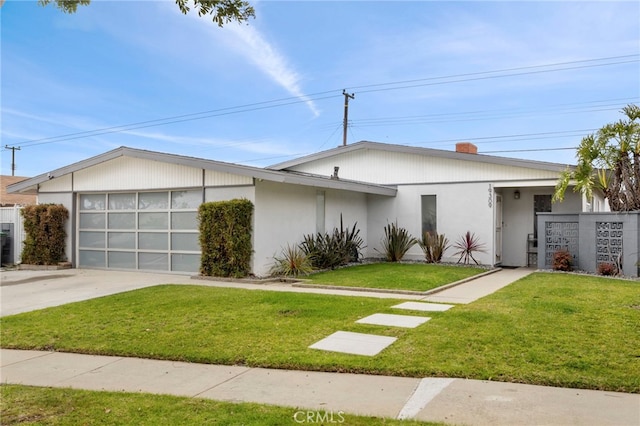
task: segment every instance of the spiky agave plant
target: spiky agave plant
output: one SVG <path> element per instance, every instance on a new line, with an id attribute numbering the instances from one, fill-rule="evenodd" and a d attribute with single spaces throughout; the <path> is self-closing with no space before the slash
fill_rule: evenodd
<path id="1" fill-rule="evenodd" d="M 477 266 L 480 263 L 474 258 L 473 254 L 477 252 L 485 252 L 485 244 L 480 242 L 477 236 L 469 231 L 467 231 L 465 235 L 461 236 L 454 245 L 454 248 L 458 250 L 453 256 L 461 255 L 458 261 L 459 264 L 464 258 L 464 264 L 469 264 L 472 259 Z"/>
<path id="2" fill-rule="evenodd" d="M 401 260 L 409 249 L 417 243 L 416 239 L 410 235 L 406 228 L 398 227 L 397 223 L 391 223 L 384 228 L 385 236 L 382 240 L 382 245 L 386 259 L 392 262 L 396 262 Z"/>
<path id="3" fill-rule="evenodd" d="M 418 243 L 424 252 L 426 261 L 428 263 L 437 263 L 441 262 L 444 253 L 450 246 L 449 241 L 444 234 L 439 234 L 436 232 L 425 232 L 423 239 L 418 241 Z"/>
<path id="4" fill-rule="evenodd" d="M 288 246 L 283 249 L 280 257 L 274 257 L 274 263 L 269 271 L 271 275 L 283 276 L 287 277 L 292 276 L 307 275 L 313 271 L 313 267 L 307 254 L 297 246 L 286 245 Z"/>

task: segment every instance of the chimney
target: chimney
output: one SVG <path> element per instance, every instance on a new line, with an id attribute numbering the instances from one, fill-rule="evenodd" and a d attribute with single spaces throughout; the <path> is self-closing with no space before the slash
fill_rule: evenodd
<path id="1" fill-rule="evenodd" d="M 456 152 L 460 153 L 477 154 L 477 146 L 471 143 L 467 142 L 458 142 L 460 143 L 456 143 Z"/>

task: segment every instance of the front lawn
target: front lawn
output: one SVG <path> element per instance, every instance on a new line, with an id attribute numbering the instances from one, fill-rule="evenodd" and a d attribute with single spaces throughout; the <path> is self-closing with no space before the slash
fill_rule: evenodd
<path id="1" fill-rule="evenodd" d="M 307 410 L 249 403 L 237 403 L 221 402 L 205 399 L 146 394 L 115 392 L 103 392 L 10 385 L 0 385 L 0 407 L 2 414 L 2 424 L 32 424 L 87 425 L 105 424 L 114 425 L 200 425 L 211 424 L 234 425 L 296 425 L 307 418 Z M 311 412 L 311 418 L 332 419 L 336 423 L 342 423 L 350 425 L 437 425 L 433 423 L 428 423 L 349 415 L 337 411 L 333 412 L 320 410 Z"/>
<path id="2" fill-rule="evenodd" d="M 472 267 L 435 264 L 399 263 L 373 263 L 342 268 L 310 275 L 307 279 L 313 284 L 318 284 L 355 287 L 418 291 L 422 292 L 470 277 L 487 271 L 485 269 Z"/>
<path id="3" fill-rule="evenodd" d="M 0 335 L 3 348 L 51 350 L 211 363 L 423 377 L 460 377 L 640 393 L 640 287 L 639 283 L 604 278 L 547 273 L 535 273 L 479 301 L 438 313 L 405 312 L 389 308 L 398 300 L 216 288 L 195 286 L 160 286 L 2 318 Z M 339 330 L 399 337 L 396 342 L 375 357 L 358 356 L 308 349 L 309 345 Z M 429 316 L 433 319 L 413 330 L 354 323 L 358 319 L 375 313 L 400 313 Z"/>

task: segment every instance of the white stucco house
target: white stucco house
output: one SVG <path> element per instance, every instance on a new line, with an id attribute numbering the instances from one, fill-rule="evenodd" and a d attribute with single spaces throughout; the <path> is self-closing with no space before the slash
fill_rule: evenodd
<path id="1" fill-rule="evenodd" d="M 37 194 L 39 203 L 58 203 L 67 206 L 71 218 L 67 227 L 66 254 L 76 268 L 130 269 L 197 274 L 200 254 L 196 213 L 201 202 L 246 198 L 254 203 L 253 243 L 254 251 L 252 270 L 255 275 L 265 275 L 282 247 L 300 242 L 305 234 L 328 231 L 339 225 L 341 214 L 346 226 L 356 222 L 366 245 L 364 257 L 379 257 L 380 243 L 386 224 L 396 222 L 418 238 L 426 229 L 443 233 L 453 242 L 467 231 L 474 232 L 487 249 L 476 258 L 488 265 L 523 266 L 536 263 L 528 258 L 527 238 L 536 233 L 534 217 L 537 212 L 578 212 L 604 209 L 604 204 L 598 198 L 589 205 L 582 196 L 569 191 L 563 203 L 551 203 L 551 195 L 559 174 L 567 165 L 483 155 L 470 143 L 456 144 L 456 152 L 369 142 L 360 142 L 263 168 L 252 167 L 203 159 L 122 147 L 15 184 L 7 188 L 12 193 Z M 407 258 L 424 258 L 417 245 L 408 254 Z M 452 260 L 453 250 L 448 250 L 444 260 Z"/>

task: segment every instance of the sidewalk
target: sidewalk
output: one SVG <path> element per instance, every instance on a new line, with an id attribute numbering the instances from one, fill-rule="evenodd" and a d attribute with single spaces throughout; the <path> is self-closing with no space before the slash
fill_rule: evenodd
<path id="1" fill-rule="evenodd" d="M 426 379 L 283 370 L 211 365 L 117 357 L 82 355 L 65 353 L 10 350 L 0 350 L 1 383 L 84 389 L 168 394 L 236 402 L 252 402 L 292 407 L 292 415 L 299 409 L 349 413 L 363 415 L 473 425 L 599 425 L 634 426 L 640 424 L 640 395 L 460 379 L 430 378 Z"/>
<path id="2" fill-rule="evenodd" d="M 640 425 L 640 395 L 449 378 L 413 378 L 282 370 L 197 364 L 129 358 L 1 349 L 0 354 L 0 379 L 2 383 L 177 395 L 236 402 L 254 402 L 292 407 L 292 417 L 297 408 L 326 411 L 341 411 L 354 414 L 470 425 Z M 489 294 L 534 271 L 522 268 L 502 270 L 428 296 L 370 292 L 299 288 L 286 284 L 251 284 L 191 279 L 187 276 L 131 272 L 72 270 L 38 273 L 23 271 L 6 271 L 1 274 L 2 316 L 150 286 L 169 283 L 243 288 L 253 290 L 284 291 L 349 295 L 356 297 L 377 297 L 450 303 L 469 303 Z"/>

